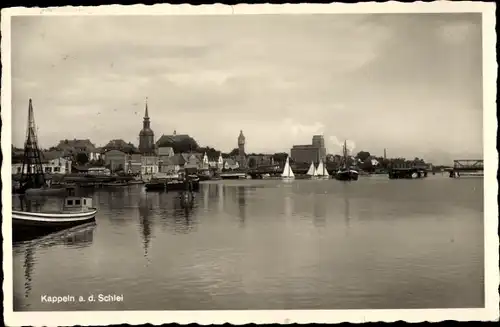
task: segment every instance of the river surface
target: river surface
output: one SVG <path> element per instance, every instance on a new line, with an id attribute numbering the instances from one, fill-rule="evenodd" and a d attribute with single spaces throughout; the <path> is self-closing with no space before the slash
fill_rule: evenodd
<path id="1" fill-rule="evenodd" d="M 271 180 L 216 181 L 202 184 L 192 209 L 183 209 L 175 193 L 145 192 L 141 184 L 114 190 L 101 189 L 90 193 L 98 210 L 96 226 L 85 226 L 53 236 L 13 245 L 14 310 L 135 310 L 350 309 L 447 308 L 484 307 L 483 178 L 452 179 L 438 174 L 421 180 L 390 180 L 385 176 L 362 177 L 356 182 L 298 180 L 291 182 Z M 78 296 L 122 295 L 123 302 L 78 302 Z M 44 303 L 43 296 L 75 296 L 76 302 Z M 51 206 L 56 199 L 45 199 L 43 206 Z"/>

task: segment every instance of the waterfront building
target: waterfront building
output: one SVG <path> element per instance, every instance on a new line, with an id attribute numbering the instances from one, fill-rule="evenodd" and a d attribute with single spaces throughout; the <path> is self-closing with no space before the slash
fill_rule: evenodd
<path id="1" fill-rule="evenodd" d="M 224 166 L 224 161 L 222 157 L 222 154 L 219 154 L 219 156 L 217 160 L 217 166 L 216 166 L 218 170 L 222 170 Z"/>
<path id="2" fill-rule="evenodd" d="M 159 161 L 159 169 L 160 173 L 172 174 L 176 174 L 183 169 L 185 163 L 183 157 L 179 155 L 175 155 L 173 156 L 164 158 Z"/>
<path id="3" fill-rule="evenodd" d="M 111 174 L 111 173 L 110 169 L 103 167 L 90 167 L 87 169 L 87 173 L 90 175 L 99 176 L 110 176 Z"/>
<path id="4" fill-rule="evenodd" d="M 141 173 L 143 176 L 146 175 L 151 175 L 151 176 L 159 172 L 159 158 L 155 155 L 142 155 L 141 158 Z"/>
<path id="5" fill-rule="evenodd" d="M 240 168 L 239 162 L 238 161 L 231 158 L 229 158 L 224 161 L 223 168 L 225 170 L 234 170 Z"/>
<path id="6" fill-rule="evenodd" d="M 209 158 L 209 162 L 208 164 L 210 169 L 217 169 L 218 167 L 218 158 Z"/>
<path id="7" fill-rule="evenodd" d="M 137 153 L 127 154 L 127 158 L 125 166 L 125 171 L 129 174 L 137 174 L 141 173 L 142 169 L 142 155 Z"/>
<path id="8" fill-rule="evenodd" d="M 110 150 L 105 153 L 104 162 L 105 162 L 105 166 L 108 166 L 112 173 L 125 170 L 125 168 L 127 160 L 127 154 L 119 150 Z"/>
<path id="9" fill-rule="evenodd" d="M 42 160 L 43 171 L 46 173 L 51 174 L 67 174 L 71 172 L 72 161 L 66 158 L 60 157 L 59 157 L 47 160 Z"/>
<path id="10" fill-rule="evenodd" d="M 172 169 L 169 167 L 173 165 L 171 163 L 175 161 L 176 160 L 169 160 L 173 158 L 174 158 L 175 154 L 172 147 L 159 147 L 158 150 L 158 160 L 159 172 L 166 172 Z"/>
<path id="11" fill-rule="evenodd" d="M 67 174 L 71 173 L 72 162 L 70 159 L 60 156 L 62 157 L 57 157 L 49 159 L 42 158 L 42 169 L 44 173 L 49 174 L 55 174 L 60 175 Z M 23 163 L 12 163 L 12 174 L 21 174 L 23 167 Z M 27 168 L 25 165 L 24 169 L 24 173 L 27 173 Z"/>
<path id="12" fill-rule="evenodd" d="M 273 165 L 274 164 L 272 155 L 249 155 L 247 159 L 247 166 L 250 168 L 257 168 L 257 167 Z"/>
<path id="13" fill-rule="evenodd" d="M 145 110 L 145 114 L 143 120 L 143 127 L 139 134 L 139 151 L 142 155 L 147 157 L 156 155 L 156 148 L 154 140 L 154 133 L 150 126 L 150 119 L 148 111 L 148 104 L 146 98 Z"/>
<path id="14" fill-rule="evenodd" d="M 326 151 L 324 139 L 323 135 L 314 135 L 312 139 L 312 144 L 306 145 L 294 145 L 290 151 L 290 155 L 294 162 L 299 163 L 306 163 L 315 162 L 326 161 Z"/>
<path id="15" fill-rule="evenodd" d="M 208 169 L 209 167 L 209 159 L 206 153 L 204 153 L 201 164 L 201 169 Z"/>
<path id="16" fill-rule="evenodd" d="M 88 157 L 89 161 L 98 161 L 102 159 L 103 159 L 102 156 L 103 149 L 101 148 L 95 148 L 95 149 L 91 151 L 88 153 Z"/>

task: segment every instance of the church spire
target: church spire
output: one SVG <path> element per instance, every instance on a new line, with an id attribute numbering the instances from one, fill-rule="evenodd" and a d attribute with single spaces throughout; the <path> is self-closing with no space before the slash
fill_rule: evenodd
<path id="1" fill-rule="evenodd" d="M 149 119 L 148 108 L 148 97 L 146 97 L 145 104 L 145 114 L 144 118 L 147 119 Z"/>

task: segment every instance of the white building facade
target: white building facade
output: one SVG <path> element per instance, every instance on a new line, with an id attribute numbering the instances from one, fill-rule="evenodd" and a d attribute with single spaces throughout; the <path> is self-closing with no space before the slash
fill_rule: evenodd
<path id="1" fill-rule="evenodd" d="M 42 163 L 42 168 L 44 173 L 49 174 L 58 174 L 62 175 L 71 173 L 72 161 L 62 157 L 57 158 L 47 161 L 49 162 Z M 21 174 L 23 165 L 22 163 L 16 163 L 12 165 L 12 174 Z M 27 173 L 27 167 L 24 168 L 24 173 Z"/>

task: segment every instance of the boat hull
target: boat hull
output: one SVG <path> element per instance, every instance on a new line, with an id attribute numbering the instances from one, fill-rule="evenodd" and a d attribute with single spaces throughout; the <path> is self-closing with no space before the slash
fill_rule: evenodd
<path id="1" fill-rule="evenodd" d="M 13 238 L 16 239 L 24 238 L 28 236 L 45 235 L 54 232 L 80 225 L 95 222 L 95 216 L 98 210 L 94 208 L 88 212 L 68 213 L 42 213 L 34 212 L 12 211 L 12 222 Z"/>
<path id="2" fill-rule="evenodd" d="M 357 181 L 359 176 L 359 174 L 355 172 L 349 171 L 341 171 L 343 172 L 339 172 L 335 175 L 335 179 L 342 181 Z"/>
<path id="3" fill-rule="evenodd" d="M 103 183 L 102 186 L 105 187 L 125 187 L 129 185 L 128 183 Z"/>
<path id="4" fill-rule="evenodd" d="M 183 182 L 156 182 L 152 183 L 146 183 L 145 187 L 147 192 L 148 191 L 184 191 L 185 189 L 185 183 Z M 198 191 L 199 189 L 199 181 L 197 180 L 198 181 L 193 181 L 193 191 Z"/>

